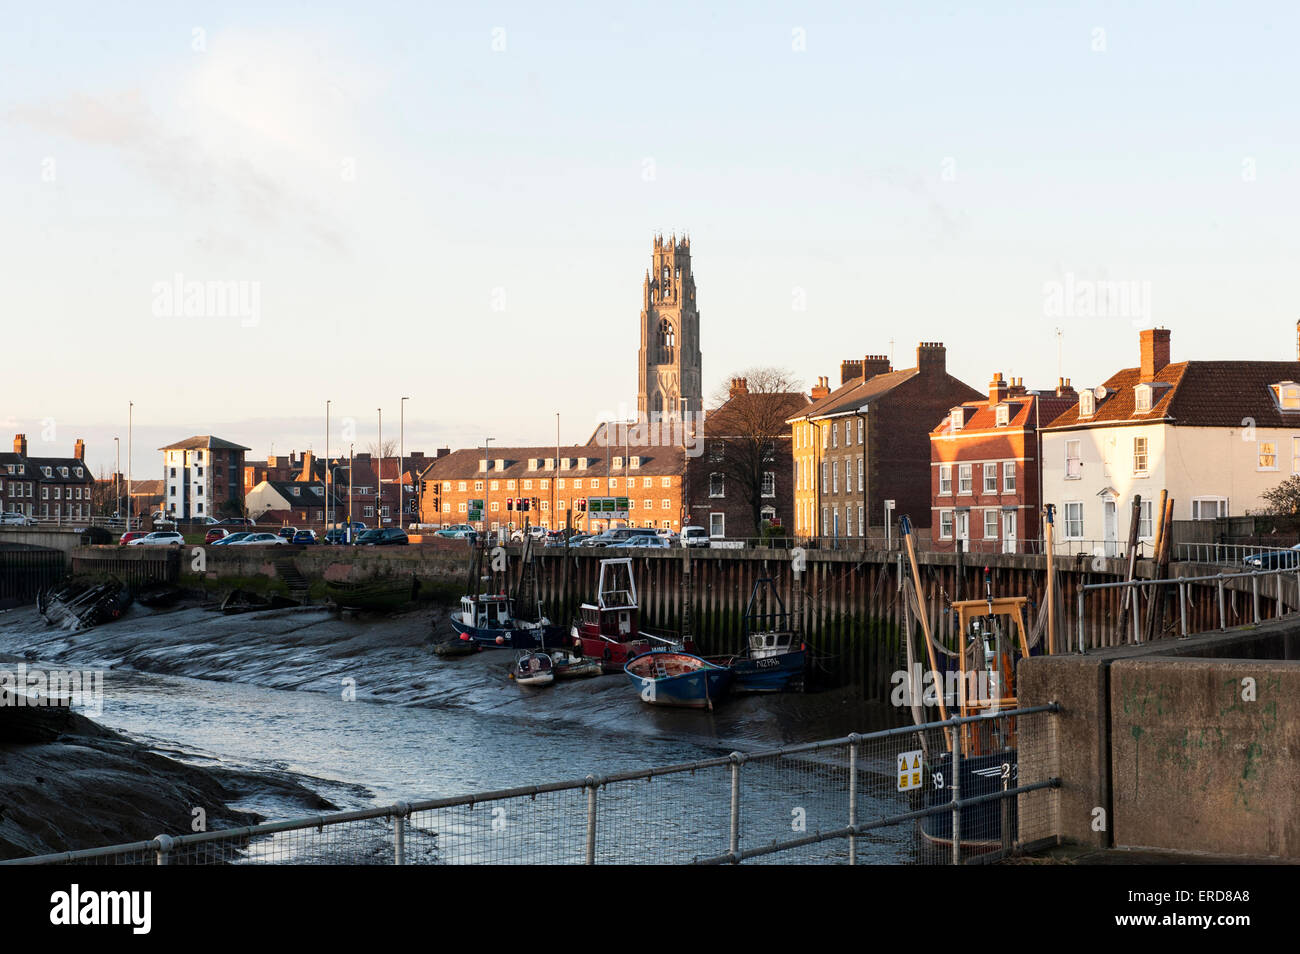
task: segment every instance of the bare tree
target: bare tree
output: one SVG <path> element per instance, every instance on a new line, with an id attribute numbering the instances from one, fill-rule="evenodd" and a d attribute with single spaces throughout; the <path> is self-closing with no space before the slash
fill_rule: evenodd
<path id="1" fill-rule="evenodd" d="M 396 457 L 398 452 L 398 441 L 394 440 L 384 440 L 381 446 L 378 442 L 371 442 L 367 447 L 368 452 L 375 458 L 383 457 L 385 458 Z"/>
<path id="2" fill-rule="evenodd" d="M 711 401 L 715 408 L 705 419 L 705 450 L 710 472 L 720 474 L 750 510 L 755 532 L 761 532 L 761 513 L 765 500 L 763 492 L 766 475 L 775 471 L 777 442 L 790 436 L 790 426 L 785 422 L 807 404 L 801 384 L 790 371 L 776 367 L 755 367 L 731 376 L 713 394 Z"/>

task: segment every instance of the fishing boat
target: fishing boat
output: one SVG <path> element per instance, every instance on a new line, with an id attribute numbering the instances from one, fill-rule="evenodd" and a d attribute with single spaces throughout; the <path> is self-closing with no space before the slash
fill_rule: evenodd
<path id="1" fill-rule="evenodd" d="M 601 675 L 604 671 L 600 660 L 590 657 L 577 656 L 566 651 L 558 651 L 551 654 L 556 679 L 567 680 L 597 676 Z"/>
<path id="2" fill-rule="evenodd" d="M 129 585 L 114 579 L 102 583 L 94 584 L 72 582 L 38 593 L 38 610 L 49 625 L 60 625 L 71 630 L 81 630 L 118 619 L 132 603 L 132 592 Z"/>
<path id="3" fill-rule="evenodd" d="M 670 650 L 653 650 L 634 657 L 625 664 L 624 670 L 643 701 L 653 705 L 705 709 L 712 709 L 715 702 L 725 697 L 732 684 L 733 670 L 689 653 Z"/>
<path id="4" fill-rule="evenodd" d="M 745 648 L 743 654 L 714 662 L 729 665 L 734 675 L 732 691 L 739 693 L 801 692 L 804 688 L 807 648 L 792 627 L 788 613 L 772 578 L 764 577 L 755 582 L 744 616 Z"/>
<path id="5" fill-rule="evenodd" d="M 521 652 L 511 666 L 510 677 L 521 686 L 538 687 L 553 683 L 555 676 L 552 659 L 548 653 L 540 651 Z"/>
<path id="6" fill-rule="evenodd" d="M 581 604 L 578 621 L 570 628 L 574 647 L 578 654 L 599 659 L 605 672 L 614 673 L 621 671 L 630 659 L 657 647 L 693 651 L 689 641 L 682 642 L 641 631 L 638 598 L 630 558 L 601 559 L 596 602 Z"/>
<path id="7" fill-rule="evenodd" d="M 384 577 L 353 582 L 326 581 L 326 598 L 339 609 L 357 609 L 377 611 L 389 611 L 399 609 L 417 598 L 420 584 L 414 573 L 407 576 Z"/>
<path id="8" fill-rule="evenodd" d="M 518 619 L 514 614 L 514 600 L 504 592 L 462 597 L 459 611 L 449 614 L 451 626 L 462 640 L 469 640 L 484 648 L 521 649 L 557 648 L 563 645 L 564 636 L 562 628 L 554 625 L 544 617 L 537 620 Z"/>

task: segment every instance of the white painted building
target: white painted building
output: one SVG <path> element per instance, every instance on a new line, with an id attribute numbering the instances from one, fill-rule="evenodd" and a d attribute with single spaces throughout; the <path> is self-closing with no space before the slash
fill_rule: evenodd
<path id="1" fill-rule="evenodd" d="M 1080 401 L 1043 428 L 1043 502 L 1056 504 L 1056 539 L 1083 543 L 1091 552 L 1118 553 L 1127 539 L 1133 496 L 1142 497 L 1139 540 L 1151 544 L 1155 531 L 1155 508 L 1163 489 L 1174 499 L 1174 520 L 1205 519 L 1243 514 L 1264 507 L 1262 494 L 1300 470 L 1300 361 L 1169 361 L 1169 332 L 1165 328 L 1141 331 L 1141 365 L 1119 371 L 1094 391 L 1081 391 Z"/>

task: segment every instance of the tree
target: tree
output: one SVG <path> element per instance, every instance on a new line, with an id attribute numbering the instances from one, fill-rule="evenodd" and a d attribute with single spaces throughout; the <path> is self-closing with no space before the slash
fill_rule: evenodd
<path id="1" fill-rule="evenodd" d="M 398 441 L 394 440 L 384 440 L 382 445 L 377 442 L 372 442 L 366 447 L 373 458 L 385 458 L 396 457 L 398 454 Z"/>
<path id="2" fill-rule="evenodd" d="M 229 518 L 242 516 L 244 512 L 244 501 L 242 496 L 233 496 L 228 498 L 222 503 L 218 509 L 219 516 Z"/>
<path id="3" fill-rule="evenodd" d="M 790 438 L 790 426 L 785 422 L 808 403 L 801 386 L 791 371 L 776 367 L 757 367 L 731 376 L 711 397 L 716 409 L 705 417 L 705 453 L 710 474 L 717 473 L 724 479 L 727 493 L 735 492 L 750 512 L 755 534 L 762 533 L 762 508 L 773 499 L 763 495 L 765 476 L 776 471 L 778 441 Z"/>
<path id="4" fill-rule="evenodd" d="M 1262 515 L 1283 516 L 1300 516 L 1300 475 L 1289 477 L 1276 486 L 1262 493 L 1261 497 L 1267 505 L 1256 512 Z"/>

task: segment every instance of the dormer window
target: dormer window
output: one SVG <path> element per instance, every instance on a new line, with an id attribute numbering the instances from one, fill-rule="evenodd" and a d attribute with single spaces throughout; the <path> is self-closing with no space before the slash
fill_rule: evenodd
<path id="1" fill-rule="evenodd" d="M 1135 408 L 1137 412 L 1150 412 L 1152 405 L 1152 400 L 1153 388 L 1148 384 L 1140 384 L 1135 389 Z"/>
<path id="2" fill-rule="evenodd" d="M 503 471 L 506 467 L 506 459 L 498 459 L 494 461 L 495 466 L 495 470 L 499 472 Z"/>
<path id="3" fill-rule="evenodd" d="M 300 496 L 300 488 L 296 486 L 291 488 L 292 495 L 296 497 Z"/>
<path id="4" fill-rule="evenodd" d="M 84 476 L 83 468 L 79 467 L 76 467 L 75 470 L 76 477 L 81 478 Z"/>
<path id="5" fill-rule="evenodd" d="M 1007 426 L 1010 420 L 1009 409 L 1009 405 L 1003 403 L 996 406 L 995 413 L 995 418 L 996 426 Z"/>
<path id="6" fill-rule="evenodd" d="M 964 425 L 964 409 L 960 407 L 952 409 L 950 413 L 951 431 L 961 431 Z"/>
<path id="7" fill-rule="evenodd" d="M 623 466 L 623 459 L 620 455 L 620 457 L 613 457 L 612 467 L 615 469 L 621 469 Z"/>
<path id="8" fill-rule="evenodd" d="M 640 456 L 634 456 L 629 457 L 630 468 L 631 467 L 635 469 L 639 467 L 642 459 Z"/>
<path id="9" fill-rule="evenodd" d="M 569 470 L 571 466 L 571 459 L 566 457 L 560 459 L 560 470 Z"/>
<path id="10" fill-rule="evenodd" d="M 1284 411 L 1296 410 L 1300 411 L 1300 385 L 1292 381 L 1284 381 L 1271 386 L 1277 404 Z"/>
<path id="11" fill-rule="evenodd" d="M 528 462 L 528 471 L 534 471 L 538 469 L 539 459 L 535 458 L 530 458 Z"/>
<path id="12" fill-rule="evenodd" d="M 478 465 L 479 463 L 478 469 L 480 473 L 487 471 L 488 467 L 488 462 L 486 458 L 479 460 Z"/>
<path id="13" fill-rule="evenodd" d="M 545 458 L 544 468 L 548 470 L 554 469 L 555 463 L 555 459 L 551 458 Z"/>
<path id="14" fill-rule="evenodd" d="M 66 479 L 69 475 L 69 470 L 67 466 L 62 466 L 58 469 L 60 470 L 60 475 Z"/>
<path id="15" fill-rule="evenodd" d="M 1091 417 L 1095 412 L 1095 397 L 1091 391 L 1085 391 L 1080 394 L 1079 405 L 1079 411 L 1080 417 Z"/>
<path id="16" fill-rule="evenodd" d="M 52 476 L 52 471 L 51 467 L 47 466 L 42 466 L 42 472 L 45 477 L 48 478 Z"/>

